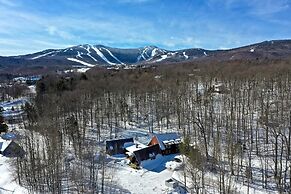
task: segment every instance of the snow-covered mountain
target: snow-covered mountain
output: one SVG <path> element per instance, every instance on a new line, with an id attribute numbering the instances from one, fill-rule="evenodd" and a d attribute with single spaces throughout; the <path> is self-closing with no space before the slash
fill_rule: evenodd
<path id="1" fill-rule="evenodd" d="M 17 68 L 20 66 L 27 68 L 28 67 L 38 68 L 45 67 L 58 69 L 58 67 L 84 66 L 91 67 L 97 66 L 106 67 L 124 67 L 142 65 L 147 65 L 187 61 L 198 60 L 215 60 L 219 61 L 238 60 L 276 59 L 289 58 L 291 57 L 291 40 L 275 40 L 273 41 L 267 41 L 242 47 L 226 50 L 208 50 L 197 48 L 172 51 L 159 48 L 155 46 L 144 46 L 146 47 L 127 49 L 113 48 L 101 45 L 93 45 L 87 44 L 75 46 L 63 49 L 51 49 L 31 54 L 7 57 L 0 57 L 0 68 Z"/>
<path id="2" fill-rule="evenodd" d="M 35 61 L 42 60 L 64 60 L 68 63 L 73 63 L 86 66 L 91 67 L 98 65 L 103 66 L 123 66 L 141 63 L 147 61 L 149 61 L 156 57 L 160 55 L 166 54 L 168 51 L 159 48 L 154 46 L 148 46 L 140 48 L 134 49 L 121 49 L 108 47 L 101 45 L 95 45 L 85 44 L 63 49 L 47 50 L 35 53 L 16 57 L 17 58 L 23 58 L 27 60 Z"/>
<path id="3" fill-rule="evenodd" d="M 175 51 L 171 51 L 159 48 L 155 46 L 147 46 L 139 48 L 125 49 L 117 48 L 113 48 L 101 45 L 95 45 L 85 44 L 62 49 L 50 49 L 39 52 L 36 53 L 18 56 L 6 57 L 0 58 L 0 65 L 7 64 L 7 63 L 14 64 L 39 65 L 43 65 L 48 63 L 62 65 L 78 65 L 91 67 L 98 66 L 124 66 L 122 67 L 140 65 L 147 65 L 156 63 L 169 62 L 176 62 L 198 58 L 203 56 L 207 56 L 206 50 L 202 49 L 190 49 Z"/>

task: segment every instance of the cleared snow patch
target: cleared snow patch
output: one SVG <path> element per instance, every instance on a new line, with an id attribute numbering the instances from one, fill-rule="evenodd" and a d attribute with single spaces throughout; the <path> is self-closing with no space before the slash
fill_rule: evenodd
<path id="1" fill-rule="evenodd" d="M 159 79 L 163 76 L 161 75 L 157 75 L 153 78 L 158 79 Z"/>
<path id="2" fill-rule="evenodd" d="M 77 72 L 83 73 L 89 70 L 90 69 L 92 68 L 79 68 L 78 67 Z"/>
<path id="3" fill-rule="evenodd" d="M 183 57 L 184 55 L 185 59 L 188 59 L 189 57 L 190 56 L 186 55 L 186 52 L 183 52 Z"/>
<path id="4" fill-rule="evenodd" d="M 92 48 L 97 54 L 98 55 L 107 63 L 111 65 L 116 65 L 116 63 L 113 63 L 108 60 L 99 49 L 93 46 L 92 47 Z"/>
<path id="5" fill-rule="evenodd" d="M 90 46 L 87 46 L 86 48 L 83 46 L 79 46 L 82 48 L 86 50 L 87 51 L 86 55 L 93 59 L 93 60 L 97 62 L 97 60 L 91 55 Z"/>
<path id="6" fill-rule="evenodd" d="M 34 60 L 45 56 L 46 56 L 55 52 L 56 51 L 52 51 L 41 55 L 39 55 L 30 59 Z"/>
<path id="7" fill-rule="evenodd" d="M 154 48 L 151 53 L 151 57 L 154 57 L 157 53 L 157 48 Z"/>
<path id="8" fill-rule="evenodd" d="M 143 50 L 143 55 L 144 53 L 147 57 L 151 57 L 147 54 L 147 52 L 149 49 L 149 47 L 147 47 Z"/>
<path id="9" fill-rule="evenodd" d="M 89 67 L 93 67 L 96 65 L 90 64 L 89 63 L 73 58 L 67 58 L 67 60 L 73 61 L 81 64 Z"/>
<path id="10" fill-rule="evenodd" d="M 103 49 L 105 50 L 109 53 L 111 57 L 112 57 L 121 64 L 125 65 L 126 64 L 122 62 L 109 51 L 108 49 L 104 48 Z"/>
<path id="11" fill-rule="evenodd" d="M 255 50 L 256 49 L 252 48 L 251 47 L 250 52 L 254 52 Z"/>
<path id="12" fill-rule="evenodd" d="M 80 53 L 81 52 L 77 51 L 77 56 L 75 57 L 79 58 L 77 57 L 82 58 L 83 58 Z"/>
<path id="13" fill-rule="evenodd" d="M 156 60 L 156 62 L 159 62 L 164 60 L 169 57 L 167 55 L 166 53 L 165 55 L 161 55 L 161 58 Z"/>
<path id="14" fill-rule="evenodd" d="M 147 54 L 147 52 L 148 48 L 146 47 L 142 52 L 138 60 L 140 60 L 142 57 L 145 61 L 146 59 L 146 56 L 145 58 L 144 54 L 148 56 L 147 57 L 149 57 Z"/>
<path id="15" fill-rule="evenodd" d="M 66 73 L 76 72 L 80 73 L 84 73 L 90 69 L 92 68 L 78 68 L 76 69 L 72 69 L 63 71 Z"/>

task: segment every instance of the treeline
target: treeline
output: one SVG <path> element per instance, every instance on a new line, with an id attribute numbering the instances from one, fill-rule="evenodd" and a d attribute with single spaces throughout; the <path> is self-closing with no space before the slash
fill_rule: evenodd
<path id="1" fill-rule="evenodd" d="M 85 74 L 68 76 L 50 75 L 39 81 L 37 85 L 37 95 L 34 106 L 27 106 L 28 120 L 25 124 L 26 132 L 25 136 L 22 140 L 22 145 L 27 153 L 25 159 L 18 159 L 15 165 L 19 183 L 34 191 L 42 192 L 61 193 L 73 192 L 90 193 L 104 192 L 110 183 L 114 174 L 106 166 L 101 144 L 107 139 L 116 137 L 120 131 L 126 130 L 129 124 L 144 125 L 149 132 L 171 131 L 175 130 L 183 135 L 187 142 L 195 147 L 195 153 L 201 153 L 203 160 L 195 161 L 188 167 L 194 172 L 191 181 L 196 184 L 193 189 L 197 193 L 204 193 L 210 187 L 221 193 L 232 193 L 236 189 L 231 187 L 235 181 L 247 184 L 248 188 L 255 187 L 286 192 L 290 190 L 290 169 L 291 115 L 290 111 L 291 99 L 290 61 L 250 61 L 243 64 L 239 61 L 221 63 L 199 62 L 167 65 L 129 70 L 115 70 L 93 69 Z M 206 182 L 206 174 L 211 171 L 217 178 L 217 182 Z"/>

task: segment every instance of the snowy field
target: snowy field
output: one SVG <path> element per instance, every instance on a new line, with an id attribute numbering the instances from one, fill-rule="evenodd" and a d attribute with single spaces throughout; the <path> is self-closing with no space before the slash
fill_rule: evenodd
<path id="1" fill-rule="evenodd" d="M 150 193 L 167 194 L 184 194 L 188 193 L 180 187 L 174 189 L 170 187 L 166 186 L 165 182 L 169 179 L 174 179 L 179 181 L 183 186 L 184 171 L 180 169 L 174 170 L 170 168 L 171 164 L 173 166 L 177 165 L 173 161 L 174 157 L 179 155 L 172 154 L 167 156 L 160 156 L 156 159 L 143 162 L 140 170 L 134 169 L 127 165 L 127 159 L 120 157 L 117 158 L 111 157 L 112 161 L 107 165 L 113 169 L 113 178 L 111 181 L 125 189 L 129 190 L 129 193 L 136 194 L 146 194 Z M 233 192 L 240 194 L 246 194 L 244 193 L 255 194 L 275 194 L 279 192 L 273 191 L 267 191 L 262 189 L 256 188 L 249 188 L 249 192 L 247 186 L 241 183 L 233 182 L 232 185 L 235 189 Z M 207 186 L 207 193 L 215 194 L 219 193 L 214 186 L 218 181 L 219 174 L 210 173 L 206 173 L 205 177 L 205 181 Z M 191 187 L 190 179 L 190 175 L 187 175 L 189 180 L 186 184 Z"/>
<path id="2" fill-rule="evenodd" d="M 17 177 L 13 175 L 13 171 L 10 163 L 12 162 L 12 159 L 7 158 L 0 155 L 0 194 L 7 194 L 11 193 L 16 194 L 29 194 L 29 192 L 24 188 L 20 186 L 17 183 L 14 177 Z"/>
<path id="3" fill-rule="evenodd" d="M 158 194 L 167 193 L 177 193 L 165 185 L 166 180 L 172 177 L 173 171 L 166 168 L 166 163 L 172 160 L 176 155 L 172 154 L 172 155 L 158 157 L 154 160 L 146 161 L 142 164 L 142 168 L 138 170 L 134 169 L 127 165 L 127 162 L 125 158 L 116 159 L 108 165 L 114 169 L 114 173 L 113 180 L 117 184 L 128 190 L 133 194 L 139 194 L 160 193 Z"/>

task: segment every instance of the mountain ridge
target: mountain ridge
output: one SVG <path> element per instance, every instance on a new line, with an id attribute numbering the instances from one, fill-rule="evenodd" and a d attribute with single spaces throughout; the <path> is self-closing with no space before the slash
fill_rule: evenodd
<path id="1" fill-rule="evenodd" d="M 225 61 L 242 59 L 243 60 L 272 59 L 286 58 L 291 56 L 291 40 L 273 40 L 260 42 L 236 48 L 228 49 L 209 50 L 201 48 L 194 48 L 175 50 L 173 51 L 160 48 L 152 45 L 136 48 L 116 48 L 98 44 L 100 45 L 83 44 L 61 49 L 48 49 L 34 53 L 15 56 L 0 56 L 0 68 L 3 67 L 16 66 L 23 65 L 27 67 L 44 65 L 48 66 L 52 65 L 65 66 L 83 66 L 92 67 L 96 66 L 107 67 L 123 67 L 158 64 L 199 60 L 210 60 Z"/>

